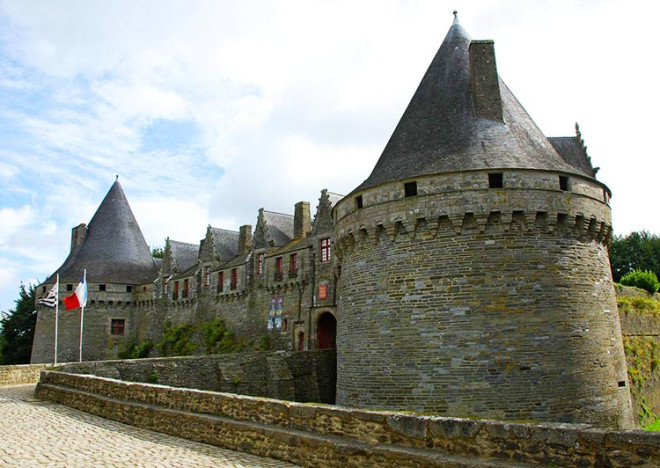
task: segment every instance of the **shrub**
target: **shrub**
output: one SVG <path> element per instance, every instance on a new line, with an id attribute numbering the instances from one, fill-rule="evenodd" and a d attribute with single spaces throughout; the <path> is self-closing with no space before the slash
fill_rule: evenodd
<path id="1" fill-rule="evenodd" d="M 235 335 L 227 329 L 223 320 L 219 318 L 213 321 L 205 323 L 202 327 L 204 334 L 204 344 L 206 348 L 206 352 L 209 354 L 228 353 L 241 351 L 243 349 L 244 345 L 241 340 L 237 339 Z"/>
<path id="2" fill-rule="evenodd" d="M 167 323 L 164 330 L 162 342 L 158 344 L 158 347 L 164 356 L 178 356 L 191 355 L 197 349 L 197 345 L 191 340 L 195 330 L 193 326 L 185 324 L 174 327 L 171 324 Z"/>
<path id="3" fill-rule="evenodd" d="M 656 274 L 651 271 L 634 270 L 621 277 L 620 283 L 626 286 L 633 286 L 645 290 L 650 294 L 657 292 L 660 285 L 657 278 Z"/>

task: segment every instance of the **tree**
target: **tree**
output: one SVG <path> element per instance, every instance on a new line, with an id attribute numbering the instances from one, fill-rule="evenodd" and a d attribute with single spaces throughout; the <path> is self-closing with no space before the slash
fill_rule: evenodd
<path id="1" fill-rule="evenodd" d="M 646 270 L 654 272 L 660 278 L 660 237 L 645 231 L 633 232 L 626 236 L 615 236 L 609 250 L 613 276 L 615 282 L 619 282 L 624 275 L 634 270 Z"/>
<path id="2" fill-rule="evenodd" d="M 5 312 L 0 320 L 0 365 L 17 364 L 26 364 L 30 362 L 32 345 L 37 316 L 35 309 L 35 303 L 36 289 L 34 285 L 25 286 L 25 284 L 20 285 L 19 299 L 15 301 L 16 305 L 15 309 Z"/>

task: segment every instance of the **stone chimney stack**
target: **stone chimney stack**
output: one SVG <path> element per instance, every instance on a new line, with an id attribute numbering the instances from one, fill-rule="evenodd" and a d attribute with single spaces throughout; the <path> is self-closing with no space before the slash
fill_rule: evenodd
<path id="1" fill-rule="evenodd" d="M 311 227 L 310 206 L 309 202 L 302 201 L 295 204 L 294 223 L 294 239 L 299 239 L 307 235 L 311 231 Z"/>
<path id="2" fill-rule="evenodd" d="M 81 223 L 81 224 L 73 228 L 72 227 L 71 246 L 71 251 L 73 251 L 75 247 L 81 246 L 84 242 L 86 238 L 87 232 L 87 227 L 85 223 Z"/>
<path id="3" fill-rule="evenodd" d="M 239 228 L 238 253 L 240 255 L 248 254 L 251 249 L 252 241 L 252 225 L 244 225 Z"/>
<path id="4" fill-rule="evenodd" d="M 469 49 L 470 73 L 470 86 L 475 110 L 478 118 L 486 119 L 504 123 L 500 90 L 495 58 L 494 45 L 494 41 L 490 40 L 482 40 L 476 41 L 472 40 L 470 44 Z"/>

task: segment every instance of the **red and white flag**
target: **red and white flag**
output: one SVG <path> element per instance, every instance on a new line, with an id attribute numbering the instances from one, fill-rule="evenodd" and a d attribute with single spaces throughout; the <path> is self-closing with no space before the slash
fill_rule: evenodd
<path id="1" fill-rule="evenodd" d="M 76 288 L 72 295 L 63 298 L 63 302 L 67 311 L 78 308 L 85 307 L 87 300 L 87 285 L 86 281 L 85 274 L 83 274 L 83 278 Z"/>

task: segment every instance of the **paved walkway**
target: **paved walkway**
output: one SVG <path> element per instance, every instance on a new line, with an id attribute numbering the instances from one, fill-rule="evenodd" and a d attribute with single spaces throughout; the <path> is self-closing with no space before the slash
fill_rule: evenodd
<path id="1" fill-rule="evenodd" d="M 108 420 L 50 402 L 34 401 L 33 396 L 34 385 L 0 386 L 0 467 L 142 467 L 147 468 L 182 467 L 294 467 L 295 465 L 275 460 L 258 457 L 173 437 Z"/>

